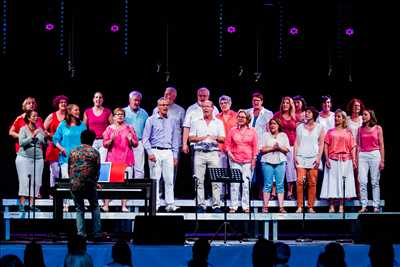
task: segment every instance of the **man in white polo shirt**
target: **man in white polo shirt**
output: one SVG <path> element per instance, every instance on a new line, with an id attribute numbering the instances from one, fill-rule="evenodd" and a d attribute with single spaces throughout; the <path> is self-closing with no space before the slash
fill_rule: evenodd
<path id="1" fill-rule="evenodd" d="M 206 167 L 215 168 L 220 168 L 219 151 L 218 143 L 223 143 L 225 139 L 224 127 L 222 121 L 214 117 L 212 111 L 213 113 L 214 106 L 212 102 L 207 100 L 202 103 L 203 117 L 197 120 L 191 125 L 189 135 L 189 141 L 193 143 L 194 153 L 194 173 L 198 180 L 197 183 L 197 193 L 198 207 L 196 207 L 198 212 L 204 212 L 206 208 L 204 188 L 204 182 Z M 212 183 L 212 207 L 215 212 L 221 212 L 220 206 L 221 184 L 219 183 Z"/>

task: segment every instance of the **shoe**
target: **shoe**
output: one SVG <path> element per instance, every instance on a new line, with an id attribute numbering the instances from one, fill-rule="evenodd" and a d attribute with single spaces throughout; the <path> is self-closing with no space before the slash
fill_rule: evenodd
<path id="1" fill-rule="evenodd" d="M 63 209 L 64 212 L 68 212 L 69 211 L 69 207 L 68 204 L 64 204 Z"/>
<path id="2" fill-rule="evenodd" d="M 18 211 L 21 212 L 25 212 L 25 208 L 24 205 L 19 204 L 18 207 Z"/>
<path id="3" fill-rule="evenodd" d="M 374 207 L 373 212 L 377 213 L 381 212 L 380 208 L 376 207 Z"/>
<path id="4" fill-rule="evenodd" d="M 166 205 L 168 206 L 164 209 L 168 212 L 174 212 L 178 210 L 179 209 L 181 208 L 177 206 L 176 206 L 172 204 L 170 205 Z"/>
<path id="5" fill-rule="evenodd" d="M 308 213 L 316 213 L 314 209 L 312 208 L 308 208 Z"/>
<path id="6" fill-rule="evenodd" d="M 268 207 L 264 206 L 262 212 L 264 213 L 268 213 Z"/>
<path id="7" fill-rule="evenodd" d="M 363 213 L 367 212 L 367 207 L 363 207 L 357 212 L 359 213 Z"/>
<path id="8" fill-rule="evenodd" d="M 205 209 L 202 207 L 197 207 L 196 209 L 196 213 L 205 213 Z"/>
<path id="9" fill-rule="evenodd" d="M 122 207 L 122 212 L 129 212 L 129 209 L 125 206 Z"/>
<path id="10" fill-rule="evenodd" d="M 335 213 L 335 208 L 334 207 L 330 207 L 328 212 L 331 213 Z"/>
<path id="11" fill-rule="evenodd" d="M 302 213 L 303 212 L 303 208 L 299 207 L 298 209 L 297 207 L 296 213 Z"/>
<path id="12" fill-rule="evenodd" d="M 285 207 L 280 207 L 279 209 L 279 213 L 287 213 L 287 211 L 283 208 Z"/>
<path id="13" fill-rule="evenodd" d="M 222 213 L 222 211 L 218 206 L 217 208 L 213 208 L 213 213 Z"/>
<path id="14" fill-rule="evenodd" d="M 41 211 L 38 207 L 34 206 L 36 207 L 30 206 L 29 205 L 29 209 L 32 211 L 38 212 L 42 212 Z"/>
<path id="15" fill-rule="evenodd" d="M 287 200 L 294 200 L 294 199 L 293 195 L 287 195 Z"/>
<path id="16" fill-rule="evenodd" d="M 109 207 L 107 206 L 102 206 L 101 209 L 101 211 L 105 212 L 109 212 Z"/>
<path id="17" fill-rule="evenodd" d="M 343 206 L 339 206 L 339 208 L 338 212 L 340 213 L 344 213 L 344 207 Z"/>
<path id="18" fill-rule="evenodd" d="M 245 213 L 250 213 L 250 208 L 244 208 L 243 211 Z"/>
<path id="19" fill-rule="evenodd" d="M 237 209 L 233 208 L 229 208 L 229 213 L 236 213 Z"/>

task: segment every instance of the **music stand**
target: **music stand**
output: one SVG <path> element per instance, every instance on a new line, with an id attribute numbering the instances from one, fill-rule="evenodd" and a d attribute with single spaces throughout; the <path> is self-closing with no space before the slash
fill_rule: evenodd
<path id="1" fill-rule="evenodd" d="M 211 183 L 224 183 L 224 222 L 219 227 L 211 240 L 211 243 L 224 226 L 224 242 L 226 245 L 227 239 L 227 230 L 228 224 L 232 228 L 234 232 L 236 232 L 227 220 L 227 198 L 228 190 L 227 192 L 228 184 L 233 183 L 241 183 L 243 182 L 242 178 L 242 174 L 240 169 L 221 168 L 208 168 L 208 172 L 210 179 Z"/>

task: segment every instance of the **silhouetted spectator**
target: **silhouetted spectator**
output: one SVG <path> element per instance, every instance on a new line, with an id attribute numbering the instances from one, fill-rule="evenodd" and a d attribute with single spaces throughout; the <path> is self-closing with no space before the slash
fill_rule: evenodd
<path id="1" fill-rule="evenodd" d="M 277 242 L 276 244 L 275 242 L 276 254 L 276 262 L 275 267 L 288 267 L 289 265 L 288 266 L 289 259 L 291 255 L 290 247 L 286 244 L 282 242 Z"/>
<path id="2" fill-rule="evenodd" d="M 68 254 L 81 254 L 87 251 L 87 247 L 86 240 L 87 239 L 82 236 L 78 235 L 70 235 L 68 239 Z"/>
<path id="3" fill-rule="evenodd" d="M 87 252 L 81 252 L 83 253 L 71 254 L 67 254 L 64 260 L 64 267 L 92 267 L 94 266 L 93 263 L 91 256 L 86 253 Z"/>
<path id="4" fill-rule="evenodd" d="M 211 248 L 209 241 L 206 239 L 201 239 L 203 238 L 196 240 L 192 248 L 192 259 L 188 262 L 188 267 L 205 267 L 209 266 L 208 259 L 208 258 Z"/>
<path id="5" fill-rule="evenodd" d="M 369 250 L 369 256 L 371 265 L 369 266 L 374 267 L 390 267 L 399 266 L 395 260 L 394 250 L 393 246 L 390 242 L 382 241 L 379 241 L 371 243 Z"/>
<path id="6" fill-rule="evenodd" d="M 27 244 L 25 248 L 24 255 L 24 266 L 27 267 L 45 267 L 44 259 L 43 255 L 42 246 L 34 241 L 31 241 L 33 242 Z"/>
<path id="7" fill-rule="evenodd" d="M 329 261 L 328 254 L 325 252 L 321 252 L 319 255 L 317 262 L 316 267 L 327 267 L 332 265 L 329 265 Z"/>
<path id="8" fill-rule="evenodd" d="M 331 242 L 325 246 L 325 251 L 319 255 L 318 261 L 317 264 L 318 267 L 345 267 L 347 266 L 345 262 L 345 253 L 343 247 L 340 243 L 335 242 Z"/>
<path id="9" fill-rule="evenodd" d="M 253 248 L 252 255 L 252 259 L 253 267 L 271 267 L 274 265 L 276 258 L 276 250 L 275 246 L 273 242 L 265 239 L 263 238 L 259 238 L 257 242 L 255 244 Z"/>
<path id="10" fill-rule="evenodd" d="M 24 267 L 24 265 L 20 259 L 15 255 L 8 254 L 1 257 L 0 258 L 0 267 Z"/>
<path id="11" fill-rule="evenodd" d="M 105 266 L 107 267 L 111 267 L 109 266 L 116 267 L 133 267 L 132 260 L 131 251 L 129 246 L 126 241 L 122 240 L 119 240 L 113 245 L 112 250 L 112 255 L 113 261 L 110 263 Z"/>

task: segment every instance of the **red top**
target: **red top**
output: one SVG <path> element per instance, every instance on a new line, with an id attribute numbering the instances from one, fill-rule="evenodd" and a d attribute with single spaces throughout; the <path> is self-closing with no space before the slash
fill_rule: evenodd
<path id="1" fill-rule="evenodd" d="M 380 148 L 378 131 L 380 127 L 376 125 L 369 130 L 364 127 L 360 127 L 359 130 L 359 147 L 361 152 L 369 152 L 375 150 L 379 150 Z"/>
<path id="2" fill-rule="evenodd" d="M 55 146 L 54 145 L 52 141 L 49 141 L 48 148 L 47 146 L 46 153 L 46 160 L 49 161 L 57 161 L 59 156 L 59 149 Z M 52 136 L 53 136 L 57 129 L 61 121 L 58 119 L 57 114 L 58 113 L 54 112 L 52 114 L 52 119 L 49 125 L 48 131 L 51 137 Z"/>
<path id="3" fill-rule="evenodd" d="M 281 124 L 281 131 L 285 133 L 288 137 L 290 146 L 294 146 L 294 145 L 296 138 L 296 132 L 297 120 L 293 118 L 288 119 L 290 120 L 285 119 L 281 113 L 282 112 L 276 112 L 273 117 L 274 119 L 277 118 L 280 120 Z"/>
<path id="4" fill-rule="evenodd" d="M 231 152 L 234 157 L 234 161 L 240 163 L 250 163 L 254 159 L 255 159 L 258 153 L 257 136 L 256 130 L 253 128 L 246 127 L 242 129 L 238 128 L 239 127 L 234 127 L 228 132 L 228 136 L 225 140 L 225 144 L 227 152 Z"/>
<path id="5" fill-rule="evenodd" d="M 352 134 L 349 129 L 338 130 L 335 128 L 328 130 L 325 138 L 325 142 L 328 146 L 328 159 L 339 160 L 344 161 L 353 159 L 351 153 L 352 149 L 356 146 L 355 141 Z"/>
<path id="6" fill-rule="evenodd" d="M 17 134 L 18 132 L 19 134 L 20 129 L 27 124 L 25 123 L 24 118 L 24 113 L 16 118 L 11 127 L 15 127 L 14 128 Z M 44 128 L 43 123 L 43 121 L 39 116 L 36 123 L 36 128 Z M 15 145 L 16 152 L 18 152 L 20 147 L 19 145 L 19 141 L 17 138 Z"/>
<path id="7" fill-rule="evenodd" d="M 237 125 L 237 113 L 231 110 L 230 109 L 228 113 L 228 117 L 225 121 L 225 119 L 222 112 L 216 115 L 216 118 L 220 119 L 223 123 L 224 126 L 225 136 L 226 137 L 231 129 Z M 224 152 L 226 151 L 226 147 L 225 143 L 219 143 L 219 147 L 220 151 Z"/>

